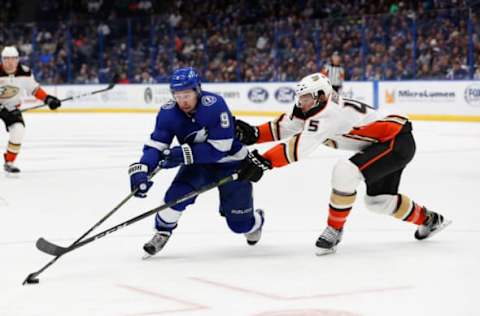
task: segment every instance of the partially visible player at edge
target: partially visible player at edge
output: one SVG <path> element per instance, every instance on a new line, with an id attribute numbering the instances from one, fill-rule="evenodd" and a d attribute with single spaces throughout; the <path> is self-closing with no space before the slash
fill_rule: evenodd
<path id="1" fill-rule="evenodd" d="M 356 198 L 356 189 L 360 181 L 365 181 L 367 190 L 365 200 L 368 209 L 374 212 L 393 216 L 397 219 L 419 225 L 414 235 L 416 239 L 421 240 L 431 236 L 449 224 L 442 215 L 416 203 L 406 195 L 398 193 L 402 171 L 413 158 L 415 151 L 415 142 L 412 133 L 412 124 L 406 117 L 399 115 L 391 115 L 385 116 L 364 103 L 350 99 L 343 99 L 333 90 L 328 78 L 319 72 L 305 77 L 296 86 L 296 95 L 298 102 L 289 116 L 284 114 L 274 120 L 256 127 L 237 119 L 237 135 L 244 144 L 264 143 L 283 139 L 287 140 L 274 146 L 262 155 L 255 151 L 251 153 L 240 170 L 241 178 L 258 181 L 266 170 L 285 166 L 303 158 L 312 152 L 321 144 L 340 149 L 352 150 L 356 153 L 348 159 L 342 159 L 334 167 L 331 181 L 332 189 L 329 206 L 328 225 L 316 242 L 316 251 L 318 255 L 333 253 L 342 238 L 344 225 Z"/>
<path id="2" fill-rule="evenodd" d="M 181 167 L 164 196 L 164 202 L 169 203 L 208 184 L 214 183 L 234 173 L 248 154 L 248 150 L 235 136 L 235 122 L 224 99 L 219 95 L 202 90 L 199 76 L 195 69 L 189 67 L 178 69 L 172 73 L 170 88 L 174 99 L 163 106 L 157 115 L 155 128 L 143 150 L 143 154 L 138 163 L 132 164 L 129 169 L 131 191 L 138 189 L 136 197 L 144 197 L 153 183 L 148 179 L 148 175 L 161 163 L 162 168 Z M 264 218 L 263 210 L 254 210 L 252 190 L 252 184 L 248 181 L 236 180 L 219 187 L 220 214 L 225 217 L 227 225 L 233 233 L 244 234 L 249 245 L 254 245 L 260 240 Z M 196 198 L 192 198 L 157 213 L 155 220 L 155 233 L 152 239 L 143 246 L 147 255 L 154 255 L 164 247 L 176 227 L 181 215 L 189 205 L 195 203 Z M 171 146 L 175 137 L 180 145 Z"/>
<path id="3" fill-rule="evenodd" d="M 2 51 L 1 55 L 0 72 L 0 118 L 5 124 L 6 128 L 9 133 L 9 138 L 7 148 L 4 154 L 4 171 L 10 174 L 17 174 L 21 170 L 13 164 L 19 152 L 24 135 L 25 125 L 20 109 L 21 96 L 22 89 L 36 98 L 46 103 L 52 111 L 61 106 L 61 101 L 55 97 L 47 94 L 34 79 L 33 75 L 28 67 L 19 63 L 19 54 L 17 49 L 12 46 L 6 46 Z"/>

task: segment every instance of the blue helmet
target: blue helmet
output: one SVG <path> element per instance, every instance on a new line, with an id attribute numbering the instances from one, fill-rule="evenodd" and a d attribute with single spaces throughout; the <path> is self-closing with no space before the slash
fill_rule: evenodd
<path id="1" fill-rule="evenodd" d="M 183 67 L 185 68 L 180 68 L 174 71 L 171 77 L 170 82 L 170 89 L 172 93 L 176 91 L 186 90 L 191 89 L 197 91 L 197 94 L 201 92 L 200 86 L 201 86 L 200 76 L 194 68 L 190 67 Z"/>

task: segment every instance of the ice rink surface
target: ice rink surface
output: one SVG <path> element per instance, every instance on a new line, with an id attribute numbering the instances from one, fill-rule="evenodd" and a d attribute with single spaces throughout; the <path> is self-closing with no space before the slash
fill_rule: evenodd
<path id="1" fill-rule="evenodd" d="M 346 225 L 344 239 L 335 255 L 320 257 L 314 256 L 314 242 L 326 225 L 331 170 L 335 162 L 349 153 L 322 148 L 307 159 L 285 168 L 271 171 L 255 186 L 255 204 L 266 211 L 263 239 L 254 247 L 247 246 L 243 236 L 231 233 L 218 213 L 218 199 L 216 190 L 201 195 L 182 217 L 178 228 L 163 251 L 149 260 L 142 260 L 142 244 L 152 237 L 153 216 L 63 256 L 40 276 L 40 284 L 25 286 L 20 284 L 28 274 L 39 269 L 53 258 L 36 250 L 35 241 L 41 236 L 66 247 L 107 213 L 129 193 L 128 165 L 139 159 L 142 146 L 154 124 L 155 114 L 51 114 L 26 114 L 27 132 L 18 164 L 23 172 L 15 180 L 0 173 L 0 316 L 92 316 L 202 315 L 263 316 L 355 316 L 480 315 L 478 287 L 480 280 L 480 211 L 478 205 L 480 178 L 480 123 L 414 122 L 418 153 L 404 173 L 400 192 L 453 220 L 452 225 L 430 240 L 419 242 L 413 238 L 414 226 L 389 217 L 370 213 L 363 204 L 364 186 L 360 187 L 357 201 Z M 168 170 L 159 173 L 147 199 L 132 199 L 100 228 L 106 228 L 162 204 L 163 194 L 176 171 Z M 0 131 L 0 146 L 6 144 L 7 134 Z M 248 118 L 249 122 L 263 122 L 266 118 Z"/>

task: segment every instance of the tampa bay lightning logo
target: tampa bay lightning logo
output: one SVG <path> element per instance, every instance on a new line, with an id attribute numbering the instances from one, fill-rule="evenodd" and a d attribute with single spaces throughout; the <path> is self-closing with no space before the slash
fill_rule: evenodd
<path id="1" fill-rule="evenodd" d="M 207 128 L 202 128 L 202 129 L 192 132 L 186 136 L 185 135 L 184 142 L 187 143 L 191 144 L 194 143 L 202 143 L 206 141 L 208 137 L 208 131 L 205 129 Z"/>
<path id="2" fill-rule="evenodd" d="M 255 87 L 251 89 L 250 89 L 248 93 L 248 97 L 252 102 L 256 103 L 260 103 L 265 102 L 268 98 L 269 95 L 267 90 L 261 87 Z"/>
<path id="3" fill-rule="evenodd" d="M 214 96 L 208 95 L 204 95 L 206 96 L 202 96 L 201 101 L 201 103 L 205 106 L 210 106 L 217 102 L 217 98 Z"/>
<path id="4" fill-rule="evenodd" d="M 173 100 L 168 101 L 166 104 L 165 104 L 161 106 L 161 109 L 166 110 L 172 109 L 175 105 L 175 101 Z"/>
<path id="5" fill-rule="evenodd" d="M 294 102 L 295 95 L 295 91 L 292 88 L 288 87 L 280 87 L 280 88 L 276 90 L 275 95 L 276 100 L 282 103 L 290 103 Z"/>

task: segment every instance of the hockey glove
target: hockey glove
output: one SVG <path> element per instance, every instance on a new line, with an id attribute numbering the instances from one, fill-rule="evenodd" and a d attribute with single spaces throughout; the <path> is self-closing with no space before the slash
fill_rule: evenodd
<path id="1" fill-rule="evenodd" d="M 193 163 L 193 155 L 191 147 L 187 143 L 182 145 L 173 147 L 168 149 L 163 150 L 162 155 L 163 153 L 164 159 L 161 164 L 162 168 L 168 169 L 169 168 L 174 168 L 182 164 L 188 165 Z"/>
<path id="2" fill-rule="evenodd" d="M 238 179 L 247 181 L 258 182 L 262 177 L 264 172 L 270 169 L 272 169 L 272 165 L 270 161 L 259 154 L 256 149 L 248 154 L 246 158 L 242 161 L 240 167 L 238 171 Z"/>
<path id="3" fill-rule="evenodd" d="M 241 120 L 236 120 L 236 137 L 240 142 L 244 144 L 249 145 L 255 144 L 258 140 L 259 136 L 259 132 L 258 128 L 249 124 L 248 123 Z"/>
<path id="4" fill-rule="evenodd" d="M 51 110 L 54 110 L 60 107 L 61 105 L 61 101 L 57 98 L 55 96 L 47 95 L 45 102 Z"/>
<path id="5" fill-rule="evenodd" d="M 147 165 L 139 163 L 134 163 L 129 166 L 128 173 L 130 177 L 130 186 L 132 192 L 138 189 L 138 191 L 133 195 L 136 197 L 144 198 L 147 196 L 147 192 L 153 184 L 153 181 L 148 181 L 148 169 Z"/>

